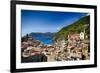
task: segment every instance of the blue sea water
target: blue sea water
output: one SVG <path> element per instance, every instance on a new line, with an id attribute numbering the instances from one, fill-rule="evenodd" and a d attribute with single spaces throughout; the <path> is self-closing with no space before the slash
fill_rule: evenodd
<path id="1" fill-rule="evenodd" d="M 40 41 L 44 43 L 43 44 L 47 45 L 51 45 L 55 42 L 54 41 L 52 37 L 45 37 L 41 36 L 43 37 L 39 36 L 37 37 L 35 37 L 35 39 Z"/>

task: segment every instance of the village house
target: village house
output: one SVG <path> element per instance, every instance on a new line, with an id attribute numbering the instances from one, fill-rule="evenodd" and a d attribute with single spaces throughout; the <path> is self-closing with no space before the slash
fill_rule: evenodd
<path id="1" fill-rule="evenodd" d="M 80 39 L 83 40 L 84 40 L 85 33 L 83 32 L 81 32 L 80 35 Z"/>
<path id="2" fill-rule="evenodd" d="M 84 36 L 84 34 L 86 33 L 82 32 L 79 34 L 69 34 L 68 37 L 69 40 L 77 40 L 84 39 L 85 34 Z"/>

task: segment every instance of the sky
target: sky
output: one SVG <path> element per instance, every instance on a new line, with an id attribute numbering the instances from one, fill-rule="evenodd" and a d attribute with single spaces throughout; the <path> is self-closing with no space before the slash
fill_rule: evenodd
<path id="1" fill-rule="evenodd" d="M 73 12 L 63 12 L 49 11 L 43 11 L 29 10 L 21 10 L 21 24 L 22 28 L 21 26 L 22 30 L 22 36 L 28 34 L 32 32 L 39 32 L 43 33 L 50 32 L 52 33 L 57 32 L 62 28 L 66 26 L 70 25 L 78 20 L 83 17 L 87 15 L 87 13 L 83 13 Z"/>

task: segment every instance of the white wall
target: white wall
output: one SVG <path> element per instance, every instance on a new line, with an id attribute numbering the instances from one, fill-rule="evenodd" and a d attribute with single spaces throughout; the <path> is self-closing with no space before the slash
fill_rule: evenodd
<path id="1" fill-rule="evenodd" d="M 10 0 L 0 0 L 0 73 L 10 73 Z M 100 32 L 99 34 L 100 28 L 100 19 L 99 21 L 100 17 L 99 18 L 100 14 L 100 1 L 98 0 L 32 0 L 35 1 L 44 1 L 49 2 L 68 3 L 83 4 L 97 5 L 96 4 L 98 5 L 98 67 L 96 68 L 92 68 L 78 69 L 63 70 L 48 71 L 36 72 L 33 73 L 58 73 L 56 72 L 61 73 L 77 73 L 75 72 L 80 73 L 99 73 L 100 71 L 100 56 L 99 58 L 100 54 L 100 40 L 99 42 L 100 38 L 99 39 L 100 35 Z"/>

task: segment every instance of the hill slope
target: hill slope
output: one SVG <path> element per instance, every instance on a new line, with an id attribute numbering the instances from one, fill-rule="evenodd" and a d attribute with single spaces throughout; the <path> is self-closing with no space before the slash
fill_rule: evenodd
<path id="1" fill-rule="evenodd" d="M 90 30 L 88 23 L 89 25 L 90 23 L 90 16 L 86 16 L 80 19 L 74 23 L 68 26 L 64 27 L 58 32 L 57 32 L 55 36 L 55 40 L 59 39 L 57 38 L 61 39 L 64 38 L 62 39 L 67 39 L 68 34 L 73 32 L 74 33 L 79 33 L 84 31 L 84 27 L 85 29 L 85 31 L 88 36 L 89 36 Z"/>

